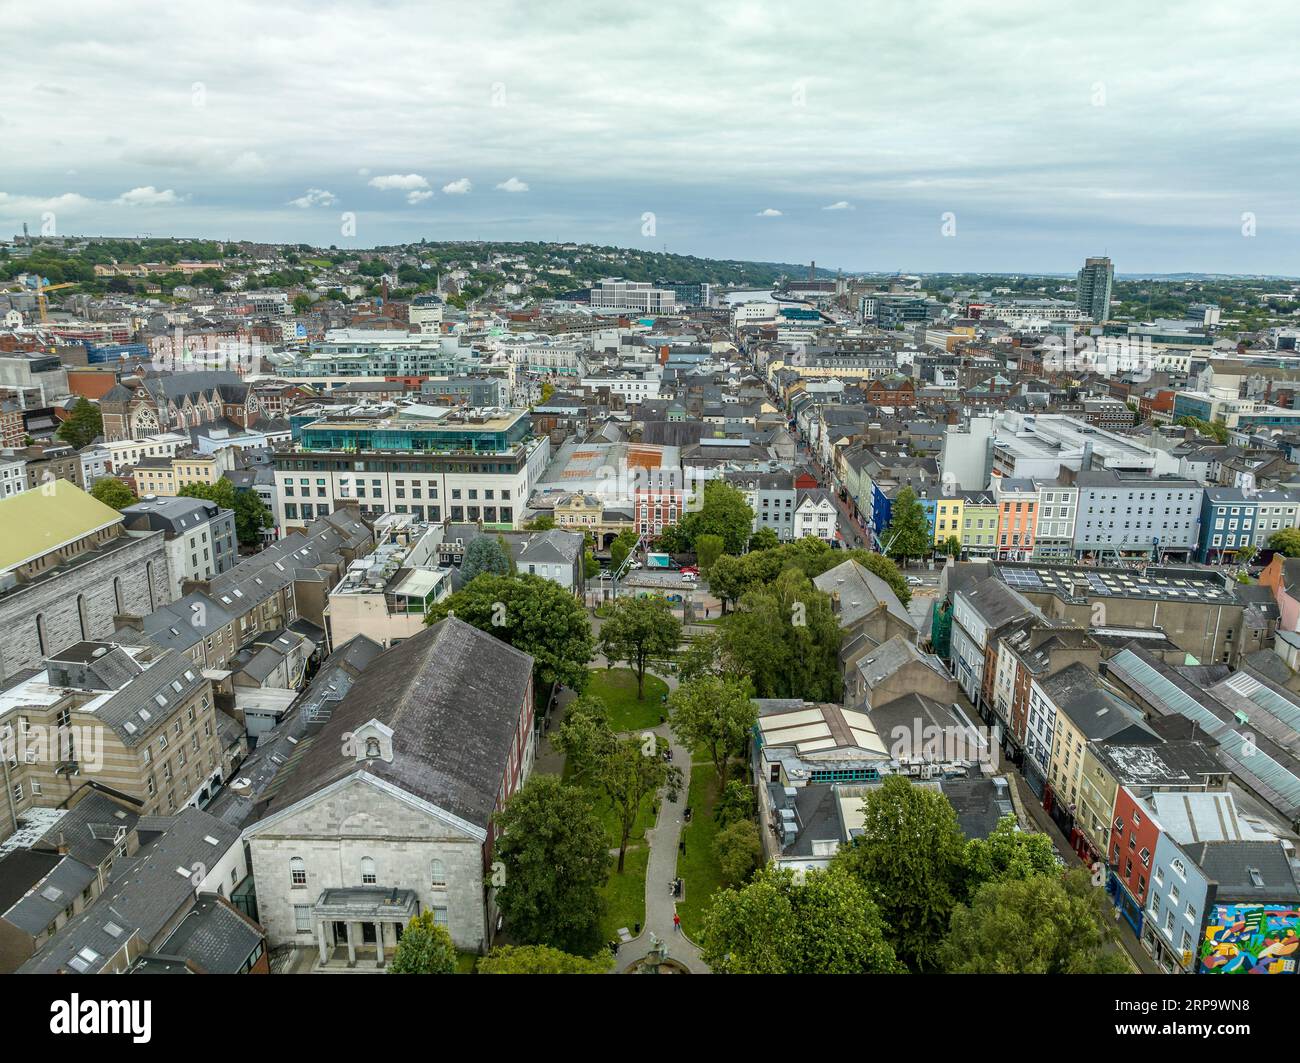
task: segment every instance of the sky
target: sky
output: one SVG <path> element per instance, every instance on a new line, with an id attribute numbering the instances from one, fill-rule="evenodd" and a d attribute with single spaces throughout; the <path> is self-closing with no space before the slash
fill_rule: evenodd
<path id="1" fill-rule="evenodd" d="M 543 0 L 449 4 L 395 0 L 158 2 L 84 0 L 0 1 L 0 102 L 0 233 L 55 231 L 56 235 L 185 236 L 361 247 L 415 240 L 562 240 L 859 270 L 1073 272 L 1088 255 L 1109 254 L 1120 273 L 1210 272 L 1300 275 L 1300 68 L 1287 45 L 1300 32 L 1300 5 L 1263 0 L 1244 7 L 1193 0 L 1173 6 L 1092 0 L 1084 6 L 998 0 L 825 0 L 821 3 L 659 1 L 648 6 Z"/>

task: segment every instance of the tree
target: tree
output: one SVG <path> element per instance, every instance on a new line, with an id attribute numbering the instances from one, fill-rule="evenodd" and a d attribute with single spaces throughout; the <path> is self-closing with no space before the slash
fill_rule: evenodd
<path id="1" fill-rule="evenodd" d="M 618 740 L 596 768 L 595 777 L 615 813 L 620 833 L 616 872 L 623 873 L 627 845 L 645 799 L 665 787 L 675 793 L 681 788 L 682 774 L 680 768 L 671 765 L 661 756 L 653 734 L 648 731 L 646 736 L 631 736 Z"/>
<path id="2" fill-rule="evenodd" d="M 241 544 L 252 545 L 260 541 L 262 529 L 274 525 L 273 515 L 252 490 L 236 490 L 233 482 L 223 476 L 215 484 L 193 483 L 185 485 L 178 493 L 182 497 L 199 498 L 214 502 L 223 508 L 231 510 L 235 513 L 236 537 Z"/>
<path id="3" fill-rule="evenodd" d="M 616 573 L 620 568 L 639 538 L 633 530 L 626 528 L 619 532 L 615 539 L 610 544 L 611 567 Z"/>
<path id="4" fill-rule="evenodd" d="M 591 550 L 587 549 L 584 553 L 583 562 L 583 570 L 584 580 L 590 580 L 596 578 L 599 574 L 601 570 L 600 563 Z"/>
<path id="5" fill-rule="evenodd" d="M 737 819 L 717 832 L 713 841 L 713 850 L 721 873 L 723 884 L 734 885 L 744 882 L 759 864 L 762 856 L 762 843 L 757 825 L 749 820 Z"/>
<path id="6" fill-rule="evenodd" d="M 131 490 L 119 480 L 113 477 L 104 477 L 95 481 L 91 489 L 91 495 L 99 501 L 119 511 L 128 506 L 133 504 L 138 500 Z"/>
<path id="7" fill-rule="evenodd" d="M 602 974 L 609 972 L 613 958 L 607 953 L 600 953 L 589 959 L 543 945 L 524 946 L 501 946 L 493 949 L 477 963 L 476 970 L 478 974 L 504 975 L 521 974 Z"/>
<path id="8" fill-rule="evenodd" d="M 725 827 L 739 820 L 753 820 L 756 816 L 756 800 L 753 788 L 750 784 L 742 780 L 733 780 L 726 783 L 715 806 L 714 817 L 721 827 Z"/>
<path id="9" fill-rule="evenodd" d="M 411 919 L 404 931 L 386 972 L 390 974 L 455 974 L 457 965 L 457 951 L 448 930 L 434 921 L 433 910 L 425 910 Z"/>
<path id="10" fill-rule="evenodd" d="M 960 556 L 962 549 L 960 540 L 955 536 L 949 536 L 943 543 L 941 548 L 943 553 L 947 556 L 956 558 Z"/>
<path id="11" fill-rule="evenodd" d="M 1254 545 L 1248 544 L 1238 548 L 1236 554 L 1236 562 L 1244 567 L 1249 566 L 1258 551 Z"/>
<path id="12" fill-rule="evenodd" d="M 623 597 L 616 600 L 610 613 L 602 622 L 600 633 L 600 650 L 609 662 L 626 661 L 637 674 L 637 700 L 643 699 L 644 676 L 649 662 L 656 657 L 664 657 L 675 651 L 681 640 L 681 624 L 673 614 L 667 600 L 656 596 L 639 598 Z"/>
<path id="13" fill-rule="evenodd" d="M 584 789 L 565 785 L 557 776 L 535 774 L 506 803 L 495 819 L 502 832 L 495 850 L 503 866 L 503 880 L 497 894 L 497 904 L 515 939 L 526 944 L 541 944 L 582 955 L 592 954 L 599 945 L 599 920 L 602 903 L 600 891 L 608 879 L 610 859 L 607 834 L 591 808 L 590 800 Z"/>
<path id="14" fill-rule="evenodd" d="M 776 533 L 771 527 L 764 525 L 751 535 L 749 542 L 749 551 L 756 551 L 772 549 L 780 546 L 780 540 Z"/>
<path id="15" fill-rule="evenodd" d="M 679 527 L 692 545 L 701 535 L 712 534 L 722 537 L 726 552 L 737 555 L 743 551 L 751 533 L 754 513 L 740 490 L 723 480 L 709 480 L 704 485 L 699 509 L 686 514 L 679 523 Z"/>
<path id="16" fill-rule="evenodd" d="M 580 785 L 594 783 L 601 766 L 613 752 L 617 739 L 609 724 L 607 707 L 601 699 L 593 695 L 583 695 L 568 704 L 563 720 L 551 738 L 553 748 L 566 758 L 567 778 Z"/>
<path id="17" fill-rule="evenodd" d="M 1282 554 L 1287 557 L 1300 557 L 1300 529 L 1289 528 L 1273 533 L 1268 542 L 1268 549 Z"/>
<path id="18" fill-rule="evenodd" d="M 851 846 L 841 850 L 832 861 L 854 874 L 865 885 L 884 916 L 886 932 L 899 957 L 917 970 L 934 969 L 938 948 L 960 890 L 965 843 L 953 807 L 941 792 L 915 786 L 905 777 L 893 775 L 869 793 L 864 801 L 862 830 Z"/>
<path id="19" fill-rule="evenodd" d="M 727 766 L 731 756 L 742 754 L 751 731 L 757 720 L 757 707 L 751 699 L 747 682 L 725 680 L 716 676 L 704 675 L 682 684 L 668 697 L 669 718 L 673 730 L 682 742 L 696 750 L 706 751 L 716 772 L 719 789 L 725 783 Z"/>
<path id="20" fill-rule="evenodd" d="M 532 656 L 537 680 L 545 687 L 557 682 L 580 692 L 585 688 L 588 676 L 586 668 L 594 648 L 590 620 L 584 608 L 568 591 L 549 579 L 527 573 L 507 576 L 485 573 L 431 608 L 425 622 L 430 625 L 451 614 Z"/>
<path id="21" fill-rule="evenodd" d="M 723 553 L 725 544 L 721 536 L 713 534 L 705 534 L 697 537 L 695 541 L 695 549 L 697 564 L 702 574 L 707 578 L 714 564 Z"/>
<path id="22" fill-rule="evenodd" d="M 552 514 L 539 514 L 538 516 L 525 523 L 524 528 L 529 531 L 543 531 L 555 529 L 556 523 Z"/>
<path id="23" fill-rule="evenodd" d="M 972 896 L 986 883 L 1028 878 L 1037 875 L 1057 874 L 1060 868 L 1051 839 L 1043 833 L 1020 831 L 1014 815 L 1008 814 L 1001 818 L 993 832 L 985 839 L 971 839 L 966 844 L 962 858 L 966 881 L 964 891 L 967 896 Z"/>
<path id="24" fill-rule="evenodd" d="M 951 928 L 937 952 L 942 969 L 952 973 L 1044 974 L 1127 973 L 1129 966 L 1114 950 L 1111 932 L 1106 922 L 1104 894 L 1091 884 L 1089 871 L 1079 868 L 1065 875 L 1046 874 L 986 883 L 975 895 L 970 906 L 958 905 L 951 915 Z"/>
<path id="25" fill-rule="evenodd" d="M 757 697 L 801 697 L 807 700 L 837 702 L 841 698 L 843 674 L 838 654 L 843 635 L 828 595 L 816 589 L 799 568 L 788 568 L 772 584 L 747 591 L 740 600 L 735 611 L 724 620 L 719 630 L 724 671 L 749 675 Z"/>
<path id="26" fill-rule="evenodd" d="M 820 974 L 899 973 L 903 970 L 885 936 L 879 911 L 862 884 L 840 870 L 810 871 L 799 882 L 792 871 L 772 868 L 761 871 L 742 889 L 726 889 L 716 894 L 705 916 L 701 940 L 702 956 L 716 974 Z"/>
<path id="27" fill-rule="evenodd" d="M 292 303 L 293 309 L 295 314 L 300 315 L 306 312 L 311 307 L 311 298 L 304 293 L 300 293 L 294 296 Z"/>
<path id="28" fill-rule="evenodd" d="M 68 418 L 61 423 L 56 433 L 59 438 L 79 451 L 103 434 L 102 414 L 99 406 L 82 397 L 72 408 Z"/>
<path id="29" fill-rule="evenodd" d="M 924 508 L 910 486 L 904 486 L 897 494 L 892 503 L 890 523 L 880 536 L 885 554 L 893 558 L 901 558 L 904 565 L 909 557 L 925 557 L 932 551 L 932 538 Z"/>
<path id="30" fill-rule="evenodd" d="M 467 584 L 484 572 L 499 575 L 509 575 L 511 571 L 511 558 L 508 550 L 496 538 L 480 535 L 471 541 L 465 552 L 460 569 L 461 584 Z"/>

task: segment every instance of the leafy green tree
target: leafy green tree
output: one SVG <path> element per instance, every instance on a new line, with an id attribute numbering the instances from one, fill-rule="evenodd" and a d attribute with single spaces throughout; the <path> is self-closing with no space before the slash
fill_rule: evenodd
<path id="1" fill-rule="evenodd" d="M 525 523 L 524 528 L 529 531 L 545 531 L 554 529 L 557 525 L 552 514 L 539 514 L 538 516 Z"/>
<path id="2" fill-rule="evenodd" d="M 526 574 L 505 576 L 485 573 L 431 608 L 425 622 L 430 625 L 451 614 L 532 656 L 538 683 L 548 687 L 556 681 L 579 692 L 585 689 L 588 677 L 587 668 L 595 646 L 586 609 L 566 590 L 547 578 Z"/>
<path id="3" fill-rule="evenodd" d="M 615 814 L 620 834 L 616 872 L 623 874 L 627 846 L 644 802 L 665 787 L 675 793 L 681 788 L 682 770 L 664 760 L 651 732 L 647 737 L 629 736 L 618 740 L 597 766 L 595 778 Z"/>
<path id="4" fill-rule="evenodd" d="M 714 819 L 723 827 L 739 820 L 754 820 L 757 814 L 756 801 L 754 790 L 750 784 L 742 780 L 731 780 L 724 786 L 714 810 Z"/>
<path id="5" fill-rule="evenodd" d="M 616 599 L 609 615 L 603 620 L 600 631 L 600 650 L 609 662 L 626 661 L 637 675 L 637 696 L 640 701 L 644 696 L 644 676 L 650 660 L 666 657 L 677 649 L 682 637 L 682 627 L 665 599 L 655 596 L 641 598 L 623 597 Z"/>
<path id="6" fill-rule="evenodd" d="M 714 564 L 723 553 L 725 544 L 721 536 L 713 534 L 704 534 L 697 537 L 694 544 L 698 566 L 702 574 L 707 578 Z"/>
<path id="7" fill-rule="evenodd" d="M 881 533 L 880 538 L 885 553 L 891 558 L 901 558 L 904 565 L 909 557 L 926 557 L 932 552 L 932 539 L 924 508 L 911 487 L 904 486 L 897 494 L 891 506 L 891 519 L 886 529 Z"/>
<path id="8" fill-rule="evenodd" d="M 746 591 L 735 609 L 719 626 L 723 672 L 737 672 L 750 677 L 757 697 L 801 697 L 809 700 L 835 702 L 841 699 L 843 674 L 838 655 L 843 635 L 828 595 L 816 589 L 800 569 L 790 568 L 783 571 L 773 584 Z"/>
<path id="9" fill-rule="evenodd" d="M 79 451 L 103 434 L 102 414 L 99 406 L 82 397 L 72 408 L 68 418 L 61 423 L 56 433 L 57 437 Z"/>
<path id="10" fill-rule="evenodd" d="M 433 910 L 426 910 L 413 917 L 404 930 L 392 959 L 387 968 L 388 974 L 455 974 L 457 967 L 457 952 L 452 939 L 446 928 L 435 923 Z"/>
<path id="11" fill-rule="evenodd" d="M 612 957 L 607 953 L 599 953 L 591 959 L 541 945 L 526 946 L 503 946 L 492 949 L 487 955 L 479 960 L 476 969 L 477 974 L 507 975 L 516 974 L 606 974 L 612 965 Z"/>
<path id="12" fill-rule="evenodd" d="M 587 549 L 584 553 L 583 564 L 583 574 L 585 580 L 591 580 L 597 577 L 601 570 L 600 564 L 591 549 Z"/>
<path id="13" fill-rule="evenodd" d="M 753 821 L 737 819 L 718 831 L 713 839 L 713 850 L 725 885 L 736 885 L 745 881 L 760 863 L 763 850 L 758 827 Z"/>
<path id="14" fill-rule="evenodd" d="M 960 556 L 962 549 L 960 540 L 955 536 L 949 536 L 943 543 L 941 548 L 943 553 L 947 556 L 956 558 Z"/>
<path id="15" fill-rule="evenodd" d="M 1057 875 L 1060 867 L 1050 838 L 1045 834 L 1019 830 L 1014 814 L 1008 814 L 1000 819 L 994 831 L 985 839 L 971 839 L 966 844 L 962 859 L 965 876 L 965 894 L 972 895 L 985 883 L 1027 878 L 1037 875 Z"/>
<path id="16" fill-rule="evenodd" d="M 977 891 L 969 907 L 959 904 L 951 914 L 951 928 L 938 949 L 939 966 L 950 973 L 1013 974 L 1075 974 L 1128 973 L 1130 965 L 1116 952 L 1111 931 L 1106 921 L 1104 893 L 1092 885 L 1088 870 L 1080 868 L 1063 875 L 1043 874 L 986 883 Z"/>
<path id="17" fill-rule="evenodd" d="M 1238 548 L 1235 558 L 1237 563 L 1243 566 L 1249 566 L 1257 554 L 1257 550 L 1255 546 L 1249 544 Z"/>
<path id="18" fill-rule="evenodd" d="M 807 872 L 799 882 L 792 871 L 769 868 L 758 873 L 744 888 L 719 891 L 705 915 L 701 941 L 702 956 L 716 974 L 845 974 L 905 972 L 885 936 L 880 913 L 865 887 L 850 875 L 835 870 Z"/>
<path id="19" fill-rule="evenodd" d="M 751 533 L 754 513 L 740 490 L 723 480 L 710 480 L 705 483 L 700 501 L 700 508 L 685 515 L 678 524 L 692 545 L 702 535 L 717 535 L 723 538 L 725 552 L 738 554 L 743 551 Z"/>
<path id="20" fill-rule="evenodd" d="M 498 575 L 509 575 L 511 571 L 511 559 L 508 549 L 503 547 L 499 539 L 480 535 L 471 541 L 465 552 L 460 569 L 460 574 L 463 584 L 467 584 L 484 572 Z"/>
<path id="21" fill-rule="evenodd" d="M 138 500 L 131 490 L 119 480 L 113 477 L 105 477 L 97 480 L 93 483 L 90 494 L 99 501 L 119 511 L 128 506 L 133 504 Z"/>
<path id="22" fill-rule="evenodd" d="M 223 508 L 232 510 L 235 514 L 236 536 L 242 545 L 253 545 L 260 541 L 262 529 L 273 525 L 274 519 L 270 511 L 252 490 L 237 490 L 231 481 L 223 476 L 214 484 L 193 483 L 186 485 L 177 493 L 181 496 L 199 498 L 214 502 Z"/>
<path id="23" fill-rule="evenodd" d="M 585 790 L 565 785 L 557 776 L 535 774 L 506 803 L 495 819 L 502 832 L 495 851 L 503 866 L 503 881 L 498 890 L 497 903 L 514 939 L 526 944 L 542 944 L 580 955 L 591 955 L 599 945 L 599 919 L 602 907 L 601 890 L 608 878 L 610 859 L 607 835 L 592 809 Z"/>
<path id="24" fill-rule="evenodd" d="M 301 293 L 293 297 L 292 303 L 293 309 L 295 314 L 300 315 L 306 312 L 312 305 L 310 297 L 303 293 Z"/>
<path id="25" fill-rule="evenodd" d="M 1268 549 L 1281 553 L 1287 557 L 1300 557 L 1300 529 L 1289 528 L 1273 533 L 1268 542 Z"/>
<path id="26" fill-rule="evenodd" d="M 706 752 L 715 769 L 719 788 L 726 782 L 727 767 L 731 757 L 742 754 L 751 731 L 757 721 L 758 711 L 746 682 L 725 680 L 716 676 L 704 675 L 682 684 L 668 697 L 669 717 L 672 728 L 681 741 L 695 750 Z"/>
<path id="27" fill-rule="evenodd" d="M 966 845 L 953 807 L 941 792 L 915 786 L 905 777 L 893 775 L 866 795 L 862 832 L 832 860 L 861 881 L 884 915 L 887 935 L 899 957 L 919 971 L 935 969 L 937 952 L 962 885 L 962 860 Z"/>
<path id="28" fill-rule="evenodd" d="M 594 695 L 584 695 L 568 703 L 563 720 L 551 738 L 552 747 L 566 758 L 566 777 L 578 784 L 596 783 L 599 769 L 612 754 L 617 743 L 617 739 L 609 724 L 608 709 L 604 702 Z"/>
<path id="29" fill-rule="evenodd" d="M 756 551 L 772 549 L 781 545 L 776 532 L 771 527 L 764 525 L 751 535 L 749 542 L 749 551 Z"/>
<path id="30" fill-rule="evenodd" d="M 637 541 L 638 537 L 632 529 L 625 528 L 619 532 L 610 545 L 611 567 L 616 572 L 620 568 Z"/>

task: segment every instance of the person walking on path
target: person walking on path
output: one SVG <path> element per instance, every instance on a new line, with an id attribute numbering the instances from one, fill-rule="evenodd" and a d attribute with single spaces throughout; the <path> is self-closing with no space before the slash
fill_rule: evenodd
<path id="1" fill-rule="evenodd" d="M 674 928 L 676 932 L 681 933 L 681 921 L 680 916 L 675 910 L 673 918 Z"/>

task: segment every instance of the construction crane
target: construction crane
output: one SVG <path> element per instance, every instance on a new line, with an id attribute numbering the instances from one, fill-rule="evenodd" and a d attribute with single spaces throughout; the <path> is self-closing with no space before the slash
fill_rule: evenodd
<path id="1" fill-rule="evenodd" d="M 44 324 L 48 319 L 48 302 L 46 296 L 47 292 L 78 286 L 78 282 L 65 282 L 53 285 L 45 284 L 39 276 L 31 288 L 20 287 L 19 291 L 28 292 L 35 292 L 40 320 Z"/>

